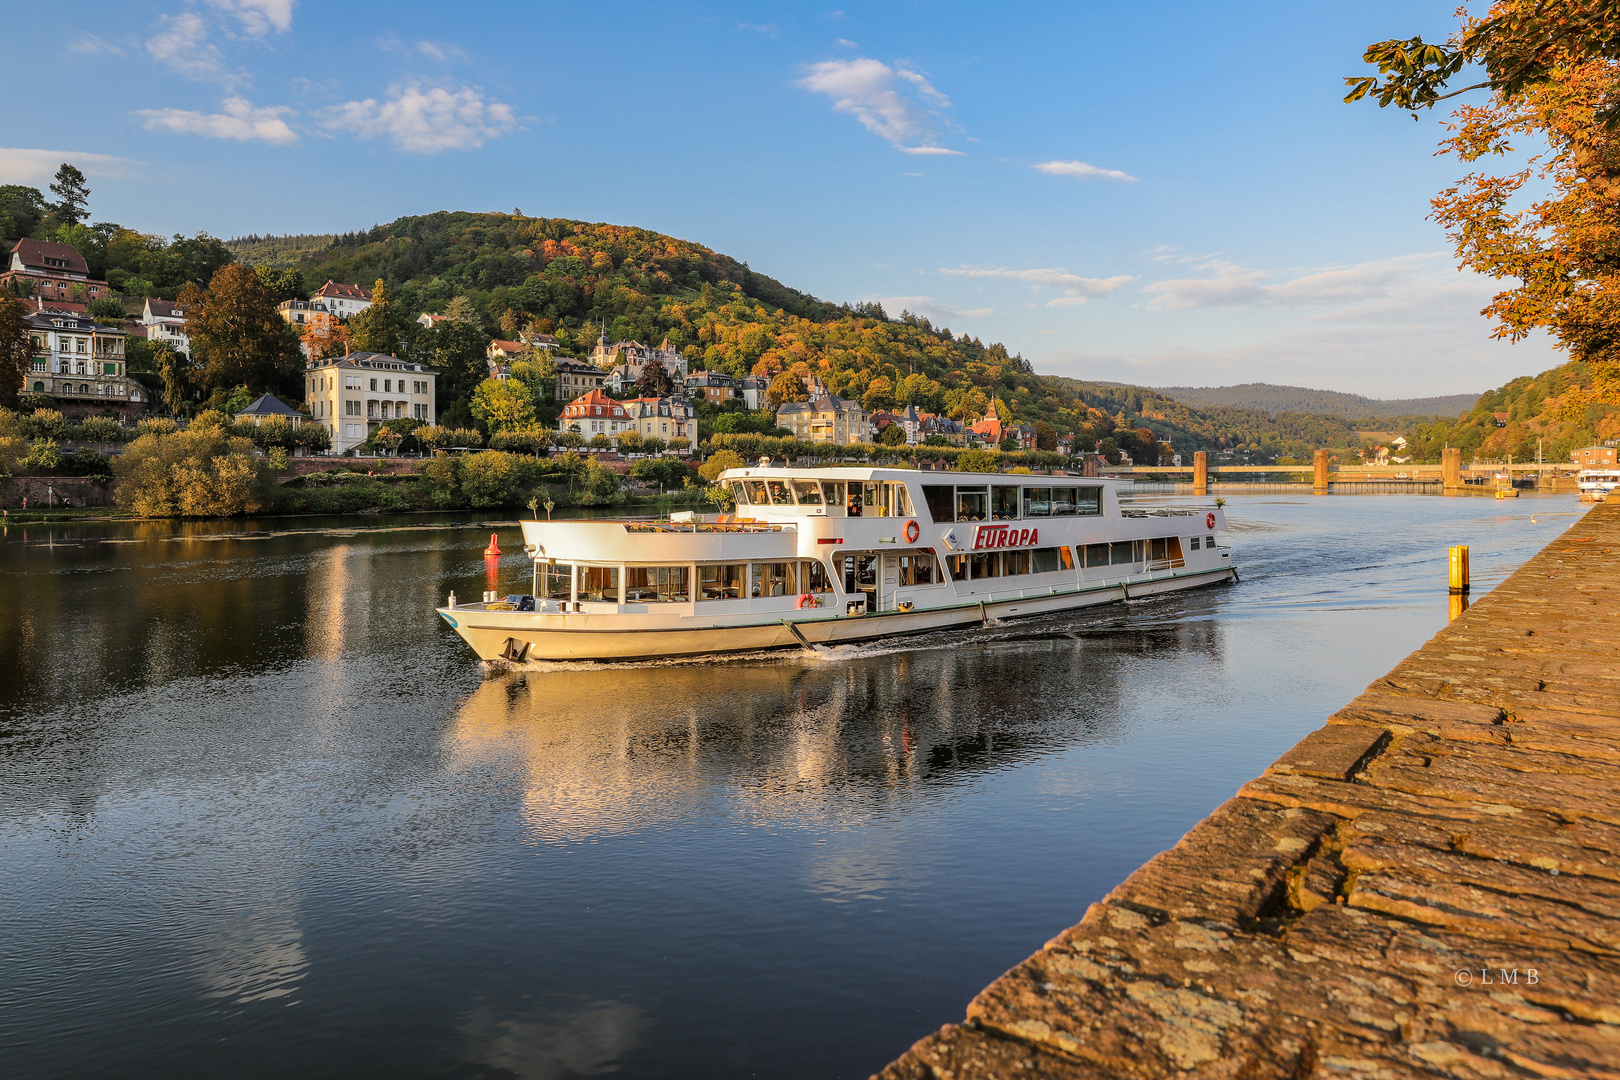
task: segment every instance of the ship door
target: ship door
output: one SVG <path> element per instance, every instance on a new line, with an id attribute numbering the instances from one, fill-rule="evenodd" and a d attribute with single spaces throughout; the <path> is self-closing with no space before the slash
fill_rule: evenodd
<path id="1" fill-rule="evenodd" d="M 894 554 L 882 554 L 880 558 L 880 562 L 876 600 L 878 611 L 892 611 L 896 609 L 896 594 L 899 578 L 899 556 Z"/>
<path id="2" fill-rule="evenodd" d="M 877 597 L 879 575 L 879 558 L 876 554 L 855 552 L 845 555 L 843 559 L 844 594 L 850 601 L 863 601 L 867 613 L 878 610 Z"/>

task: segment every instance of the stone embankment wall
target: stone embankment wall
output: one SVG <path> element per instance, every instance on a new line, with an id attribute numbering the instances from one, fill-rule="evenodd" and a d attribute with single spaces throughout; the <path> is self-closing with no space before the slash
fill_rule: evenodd
<path id="1" fill-rule="evenodd" d="M 1190 831 L 1175 847 L 1148 862 L 1039 952 L 998 979 L 969 1004 L 966 1021 L 926 1037 L 879 1075 L 887 1080 L 1031 1076 L 1072 1078 L 1601 1077 L 1620 1077 L 1620 623 L 1620 505 L 1601 505 Z"/>
<path id="2" fill-rule="evenodd" d="M 47 507 L 53 504 L 58 507 L 70 505 L 75 507 L 112 505 L 115 497 L 115 483 L 82 477 L 43 476 L 14 476 L 0 480 L 0 505 L 9 508 L 20 508 L 25 498 L 30 509 Z"/>

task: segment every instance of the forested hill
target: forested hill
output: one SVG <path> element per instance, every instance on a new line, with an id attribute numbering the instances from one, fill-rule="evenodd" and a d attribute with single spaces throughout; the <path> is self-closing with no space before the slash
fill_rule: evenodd
<path id="1" fill-rule="evenodd" d="M 1284 412 L 1317 413 L 1349 419 L 1430 416 L 1452 417 L 1472 409 L 1479 398 L 1479 394 L 1460 394 L 1422 398 L 1396 399 L 1376 399 L 1354 394 L 1267 383 L 1249 383 L 1220 387 L 1157 387 L 1157 392 L 1194 406 L 1225 406 L 1276 413 Z"/>
<path id="2" fill-rule="evenodd" d="M 1185 454 L 1197 449 L 1226 451 L 1257 461 L 1357 443 L 1342 419 L 1271 414 L 1264 409 L 1198 408 L 1158 393 L 1037 375 L 1026 359 L 908 313 L 888 314 L 877 303 L 835 304 L 796 290 L 700 244 L 626 226 L 498 213 L 442 212 L 408 217 L 362 232 L 326 237 L 244 237 L 228 244 L 242 261 L 296 269 L 310 288 L 327 281 L 388 284 L 405 349 L 428 350 L 411 321 L 421 312 L 445 310 L 454 298 L 465 296 L 483 317 L 487 332 L 512 337 L 521 327 L 558 336 L 565 354 L 583 355 L 602 331 L 611 340 L 668 341 L 688 358 L 693 369 L 772 376 L 786 370 L 818 375 L 833 392 L 859 399 L 868 409 L 913 406 L 968 421 L 980 418 L 994 398 L 1012 418 L 1074 435 L 1083 449 L 1110 438 L 1127 450 L 1164 439 Z"/>
<path id="3" fill-rule="evenodd" d="M 1518 378 L 1501 387 L 1480 396 L 1473 409 L 1459 417 L 1416 426 L 1409 434 L 1409 448 L 1423 460 L 1436 460 L 1444 446 L 1461 447 L 1465 456 L 1493 460 L 1534 461 L 1539 453 L 1545 461 L 1568 461 L 1571 449 L 1620 438 L 1620 403 L 1615 403 L 1612 384 L 1600 388 L 1591 365 L 1576 360 L 1536 375 Z"/>

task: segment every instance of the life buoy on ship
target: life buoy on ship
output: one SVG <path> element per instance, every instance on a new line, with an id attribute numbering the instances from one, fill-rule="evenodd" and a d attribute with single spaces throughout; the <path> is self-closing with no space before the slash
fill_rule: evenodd
<path id="1" fill-rule="evenodd" d="M 1209 512 L 1206 517 L 1206 524 L 1209 529 L 1213 530 L 1216 525 L 1216 517 L 1213 512 Z"/>
<path id="2" fill-rule="evenodd" d="M 800 595 L 796 605 L 798 609 L 813 608 L 818 606 L 818 601 L 812 594 L 806 593 Z"/>
<path id="3" fill-rule="evenodd" d="M 918 539 L 920 535 L 920 528 L 917 521 L 913 520 L 909 520 L 904 527 L 904 535 L 907 543 L 915 543 Z"/>

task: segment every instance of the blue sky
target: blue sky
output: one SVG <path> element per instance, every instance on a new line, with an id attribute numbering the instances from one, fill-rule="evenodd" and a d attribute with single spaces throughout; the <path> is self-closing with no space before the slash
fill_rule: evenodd
<path id="1" fill-rule="evenodd" d="M 436 209 L 507 210 L 644 226 L 706 244 L 796 287 L 836 301 L 878 299 L 1022 352 L 1043 372 L 1156 385 L 1282 382 L 1391 397 L 1481 390 L 1561 361 L 1545 342 L 1495 344 L 1478 312 L 1495 284 L 1455 271 L 1443 233 L 1426 218 L 1429 197 L 1461 173 L 1455 162 L 1432 157 L 1442 120 L 1341 104 L 1343 75 L 1359 73 L 1364 45 L 1391 36 L 1445 37 L 1453 3 L 1269 4 L 770 4 L 318 3 L 311 0 L 174 0 L 17 7 L 7 13 L 12 40 L 30 43 L 0 129 L 0 182 L 45 184 L 60 160 L 76 161 L 91 177 L 93 217 L 160 233 L 341 232 Z"/>

